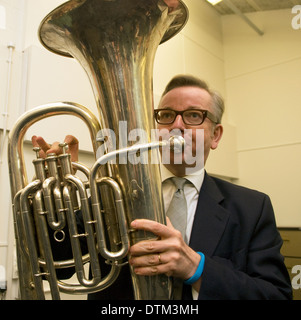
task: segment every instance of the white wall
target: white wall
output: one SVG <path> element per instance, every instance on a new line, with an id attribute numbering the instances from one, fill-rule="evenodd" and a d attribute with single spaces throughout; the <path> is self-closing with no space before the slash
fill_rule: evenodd
<path id="1" fill-rule="evenodd" d="M 23 44 L 23 33 L 25 2 L 21 0 L 0 0 L 0 7 L 1 9 L 0 46 L 0 114 L 1 118 L 0 123 L 0 200 L 1 205 L 0 222 L 0 265 L 5 266 L 6 274 L 7 286 L 9 286 L 12 297 L 16 297 L 17 293 L 17 286 L 12 284 L 17 284 L 16 273 L 16 269 L 13 264 L 14 258 L 14 238 L 12 226 L 12 217 L 10 205 L 10 196 L 8 174 L 8 168 L 6 154 L 7 145 L 6 140 L 2 138 L 8 133 L 3 133 L 6 126 L 8 130 L 13 122 L 11 115 L 15 114 L 19 104 L 20 83 L 22 59 L 21 58 L 21 52 Z M 11 72 L 9 72 L 9 53 L 8 44 L 13 44 L 14 48 L 12 56 Z M 3 114 L 9 113 L 8 118 Z"/>
<path id="2" fill-rule="evenodd" d="M 264 31 L 264 35 L 260 36 L 237 16 L 226 16 L 222 18 L 224 38 L 225 73 L 228 113 L 228 118 L 230 122 L 235 124 L 237 129 L 237 144 L 239 167 L 239 183 L 262 191 L 270 195 L 273 202 L 278 225 L 301 227 L 301 207 L 299 199 L 301 188 L 301 133 L 300 129 L 301 107 L 300 93 L 301 89 L 301 30 L 294 30 L 291 25 L 293 16 L 290 9 L 249 14 L 248 16 L 258 27 Z"/>
<path id="3" fill-rule="evenodd" d="M 9 90 L 9 115 L 7 125 L 8 131 L 21 113 L 38 105 L 56 101 L 73 101 L 83 104 L 95 111 L 95 101 L 87 77 L 76 61 L 55 55 L 44 49 L 39 42 L 37 33 L 40 22 L 45 15 L 66 0 L 0 0 L 0 6 L 4 6 L 7 16 L 7 28 L 0 30 L 0 68 L 4 71 L 0 73 L 0 109 L 4 109 L 4 102 L 2 92 Z M 184 30 L 174 38 L 159 47 L 154 65 L 154 95 L 156 104 L 164 88 L 171 77 L 179 73 L 189 73 L 194 74 L 208 81 L 211 86 L 225 95 L 223 40 L 220 16 L 206 3 L 196 0 L 185 0 L 190 12 L 190 19 Z M 5 265 L 8 285 L 6 299 L 15 299 L 18 294 L 16 265 L 14 255 L 14 240 L 9 188 L 8 169 L 5 144 L 2 154 L 3 160 L 0 167 L 0 199 L 2 211 L 0 217 L 0 265 Z M 228 124 L 228 110 L 224 122 L 226 129 L 224 141 L 218 151 L 214 152 L 207 170 L 212 173 L 231 179 L 237 177 L 236 136 L 235 126 Z M 91 150 L 88 139 L 84 137 L 88 134 L 83 126 L 75 124 L 76 132 L 69 132 L 69 120 L 64 123 L 60 122 L 59 128 L 54 129 L 53 122 L 36 126 L 26 138 L 30 139 L 32 133 L 42 135 L 51 141 L 63 139 L 66 133 L 70 133 L 80 137 L 82 150 Z M 16 44 L 13 57 L 11 88 L 7 86 L 6 75 L 8 68 L 6 60 L 8 52 L 7 44 L 10 40 Z M 30 177 L 33 173 L 30 164 L 33 154 L 29 143 L 25 143 L 25 156 Z M 93 157 L 82 151 L 79 159 L 87 164 L 92 164 Z M 1 118 L 0 135 L 3 136 L 4 123 Z M 229 159 L 229 165 L 225 164 L 225 159 Z"/>

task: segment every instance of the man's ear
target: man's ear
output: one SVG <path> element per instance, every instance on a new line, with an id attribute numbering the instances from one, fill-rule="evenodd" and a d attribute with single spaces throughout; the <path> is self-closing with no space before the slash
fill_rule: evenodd
<path id="1" fill-rule="evenodd" d="M 214 129 L 213 135 L 212 136 L 211 149 L 213 150 L 217 148 L 220 141 L 222 137 L 223 133 L 223 126 L 221 124 L 217 124 Z"/>

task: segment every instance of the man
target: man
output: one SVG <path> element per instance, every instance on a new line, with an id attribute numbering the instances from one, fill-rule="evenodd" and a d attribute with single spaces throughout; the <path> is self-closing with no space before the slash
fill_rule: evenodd
<path id="1" fill-rule="evenodd" d="M 177 188 L 169 178 L 176 177 L 185 177 L 184 192 L 187 205 L 187 227 L 183 234 L 174 227 L 168 218 L 166 226 L 150 220 L 136 220 L 131 223 L 131 227 L 152 232 L 158 236 L 157 240 L 141 241 L 130 248 L 130 262 L 136 274 L 143 275 L 165 274 L 184 281 L 181 299 L 274 299 L 291 299 L 290 281 L 280 251 L 282 241 L 276 227 L 272 205 L 267 195 L 208 176 L 196 158 L 194 163 L 188 162 L 184 152 L 179 155 L 171 153 L 169 163 L 165 163 L 162 170 L 164 201 L 167 214 L 173 195 Z M 218 147 L 223 131 L 221 120 L 224 107 L 222 99 L 208 88 L 207 84 L 193 76 L 177 76 L 171 80 L 163 94 L 157 111 L 155 111 L 155 118 L 158 123 L 158 129 L 179 130 L 184 136 L 185 130 L 190 129 L 192 157 L 198 154 L 198 137 L 201 131 L 204 137 L 203 151 L 203 162 L 206 163 L 210 150 Z M 48 148 L 42 138 L 34 137 L 32 143 L 41 145 L 42 149 L 46 152 Z M 103 294 L 114 298 L 117 289 L 113 287 L 110 292 L 105 290 Z M 127 290 L 123 290 L 127 296 Z"/>

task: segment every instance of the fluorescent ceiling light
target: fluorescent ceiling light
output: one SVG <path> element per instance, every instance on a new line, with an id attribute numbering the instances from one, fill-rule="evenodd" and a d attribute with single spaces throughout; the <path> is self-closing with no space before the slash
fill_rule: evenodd
<path id="1" fill-rule="evenodd" d="M 222 1 L 223 0 L 206 0 L 213 5 L 215 5 Z"/>

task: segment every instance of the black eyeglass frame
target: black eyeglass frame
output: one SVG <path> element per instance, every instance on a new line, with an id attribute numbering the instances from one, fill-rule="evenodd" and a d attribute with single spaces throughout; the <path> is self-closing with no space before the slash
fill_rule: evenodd
<path id="1" fill-rule="evenodd" d="M 207 118 L 215 124 L 218 124 L 218 122 L 216 118 L 212 113 L 207 110 L 199 109 L 192 109 L 194 108 L 184 110 L 182 111 L 178 111 L 171 109 L 167 108 L 163 108 L 161 109 L 155 109 L 154 112 L 154 116 L 157 123 L 163 125 L 168 125 L 173 124 L 176 119 L 178 115 L 181 115 L 183 123 L 190 126 L 195 126 L 203 124 L 206 118 Z M 186 123 L 183 117 L 183 114 L 188 111 L 200 111 L 203 115 L 203 119 L 201 123 L 197 124 L 192 124 Z M 158 120 L 158 113 L 163 110 L 166 110 L 171 111 L 175 113 L 175 116 L 173 121 L 168 123 L 160 123 Z"/>

